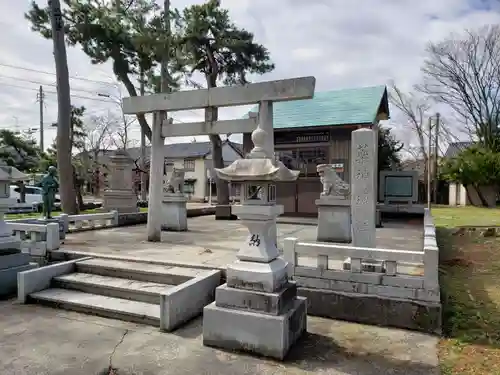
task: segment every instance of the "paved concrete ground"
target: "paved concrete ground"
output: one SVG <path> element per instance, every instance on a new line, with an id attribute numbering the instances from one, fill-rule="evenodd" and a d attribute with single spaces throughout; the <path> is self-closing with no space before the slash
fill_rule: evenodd
<path id="1" fill-rule="evenodd" d="M 248 234 L 247 229 L 238 221 L 215 221 L 213 215 L 188 219 L 189 232 L 162 232 L 162 243 L 151 243 L 146 241 L 146 225 L 116 228 L 69 234 L 66 239 L 61 249 L 119 256 L 134 257 L 151 260 L 193 263 L 201 263 L 217 267 L 224 267 L 235 260 L 235 255 Z M 377 229 L 377 247 L 382 248 L 422 251 L 423 241 L 423 229 L 421 225 L 397 222 L 386 222 L 383 228 Z M 278 247 L 282 246 L 284 238 L 291 237 L 296 237 L 305 242 L 316 240 L 316 225 L 278 224 Z"/>
<path id="2" fill-rule="evenodd" d="M 437 339 L 423 334 L 308 317 L 309 334 L 293 348 L 285 363 L 207 348 L 202 345 L 201 318 L 172 334 L 162 333 L 154 328 L 33 305 L 19 305 L 10 301 L 0 302 L 0 374 L 11 375 L 85 375 L 110 374 L 102 371 L 111 364 L 119 370 L 114 375 L 245 375 L 255 374 L 292 375 L 310 374 L 333 375 L 439 375 L 435 350 Z"/>

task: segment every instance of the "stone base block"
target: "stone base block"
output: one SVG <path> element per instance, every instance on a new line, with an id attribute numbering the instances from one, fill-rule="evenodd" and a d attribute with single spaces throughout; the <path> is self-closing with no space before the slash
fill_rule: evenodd
<path id="1" fill-rule="evenodd" d="M 137 205 L 137 195 L 131 190 L 114 190 L 109 189 L 104 192 L 103 197 L 103 208 L 108 211 L 116 210 L 119 214 L 124 213 L 131 213 L 140 211 Z"/>
<path id="2" fill-rule="evenodd" d="M 272 293 L 281 290 L 288 282 L 288 263 L 281 258 L 277 258 L 269 263 L 262 263 L 242 261 L 238 260 L 227 267 L 226 276 L 228 287 Z"/>
<path id="3" fill-rule="evenodd" d="M 381 261 L 369 260 L 366 260 L 362 261 L 362 270 L 363 272 L 367 272 L 384 273 L 385 271 L 384 263 Z M 348 258 L 344 261 L 343 265 L 343 269 L 346 270 L 350 270 L 351 268 L 351 260 L 352 259 Z"/>
<path id="4" fill-rule="evenodd" d="M 22 265 L 18 266 L 4 269 L 0 270 L 0 298 L 15 295 L 17 290 L 18 280 L 18 273 L 38 268 L 38 263 L 29 263 Z"/>
<path id="5" fill-rule="evenodd" d="M 324 289 L 318 289 L 299 287 L 298 294 L 307 298 L 307 310 L 309 315 L 349 321 L 366 324 L 415 330 L 436 334 L 441 334 L 441 304 L 421 301 L 385 298 L 371 295 L 338 292 Z"/>
<path id="6" fill-rule="evenodd" d="M 238 218 L 237 216 L 232 214 L 231 205 L 216 205 L 215 210 L 215 219 L 218 220 L 237 220 Z"/>
<path id="7" fill-rule="evenodd" d="M 264 313 L 274 315 L 280 315 L 286 312 L 292 305 L 297 293 L 297 288 L 295 282 L 291 282 L 278 292 L 274 293 L 259 292 L 228 287 L 227 284 L 219 286 L 216 290 L 216 306 L 232 309 L 237 309 Z"/>
<path id="8" fill-rule="evenodd" d="M 349 243 L 352 241 L 351 234 L 351 212 L 350 201 L 346 200 L 331 200 L 327 201 L 320 199 L 316 201 L 318 210 L 317 242 L 325 242 Z"/>
<path id="9" fill-rule="evenodd" d="M 2 270 L 10 268 L 17 267 L 25 265 L 29 263 L 31 258 L 29 254 L 26 253 L 16 252 L 9 253 L 0 251 L 0 270 Z"/>
<path id="10" fill-rule="evenodd" d="M 162 201 L 162 217 L 163 221 L 162 226 L 162 230 L 169 231 L 187 231 L 187 210 L 186 206 L 187 200 L 182 196 L 183 199 L 174 200 L 170 201 Z"/>
<path id="11" fill-rule="evenodd" d="M 307 304 L 305 298 L 296 297 L 293 306 L 286 314 L 276 316 L 246 311 L 229 309 L 216 306 L 215 302 L 205 307 L 203 314 L 203 345 L 232 350 L 243 351 L 283 360 L 291 347 L 307 329 Z"/>

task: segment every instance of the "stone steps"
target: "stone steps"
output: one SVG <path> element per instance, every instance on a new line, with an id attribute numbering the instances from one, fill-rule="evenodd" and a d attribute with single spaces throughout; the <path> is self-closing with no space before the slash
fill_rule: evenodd
<path id="1" fill-rule="evenodd" d="M 76 263 L 76 271 L 80 273 L 84 273 L 105 276 L 148 282 L 159 283 L 170 285 L 178 285 L 191 279 L 200 274 L 201 270 L 195 269 L 148 264 L 148 263 L 135 262 L 97 258 L 80 261 Z"/>
<path id="2" fill-rule="evenodd" d="M 210 288 L 215 289 L 220 279 L 220 272 L 216 283 L 207 290 L 202 286 L 200 290 L 192 283 L 185 283 L 201 275 L 202 279 L 208 271 L 200 269 L 173 267 L 131 261 L 111 259 L 90 258 L 68 262 L 74 265 L 65 272 L 54 273 L 46 279 L 48 288 L 40 291 L 35 289 L 32 293 L 28 293 L 27 300 L 33 302 L 74 311 L 115 319 L 156 326 L 160 326 L 160 318 L 162 307 L 162 298 L 167 298 L 168 304 L 176 304 L 178 299 L 179 306 L 171 306 L 170 314 L 180 311 L 181 316 L 184 308 L 189 309 L 190 302 L 182 300 L 182 293 L 177 299 L 171 296 L 181 288 L 191 288 L 194 292 L 192 299 L 204 298 L 205 294 L 210 293 Z M 198 308 L 201 313 L 203 306 Z M 43 267 L 40 272 L 44 272 Z M 176 320 L 181 321 L 181 317 Z"/>
<path id="3" fill-rule="evenodd" d="M 57 288 L 52 288 L 30 294 L 29 298 L 30 300 L 41 304 L 103 317 L 128 321 L 141 324 L 146 324 L 156 326 L 160 326 L 160 310 L 159 305 L 106 296 L 90 293 L 86 293 L 74 290 L 69 290 Z"/>
<path id="4" fill-rule="evenodd" d="M 52 286 L 56 288 L 74 290 L 86 293 L 93 293 L 105 296 L 113 297 L 142 302 L 160 305 L 160 295 L 173 285 L 142 281 L 120 278 L 90 274 L 77 272 L 70 274 L 58 276 L 52 279 Z"/>

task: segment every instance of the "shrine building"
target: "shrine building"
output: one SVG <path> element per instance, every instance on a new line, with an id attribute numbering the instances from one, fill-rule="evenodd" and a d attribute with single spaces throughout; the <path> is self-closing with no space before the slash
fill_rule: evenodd
<path id="1" fill-rule="evenodd" d="M 386 86 L 375 86 L 322 92 L 316 92 L 313 99 L 307 100 L 274 103 L 273 109 L 274 119 L 274 141 L 276 154 L 287 167 L 301 172 L 298 180 L 293 182 L 282 182 L 277 184 L 277 203 L 284 205 L 285 215 L 292 216 L 317 216 L 315 200 L 319 198 L 322 188 L 316 169 L 317 164 L 334 164 L 340 177 L 350 184 L 350 166 L 351 132 L 356 129 L 365 128 L 377 129 L 380 121 L 389 119 L 388 95 Z M 245 135 L 244 142 L 244 149 L 249 138 Z"/>

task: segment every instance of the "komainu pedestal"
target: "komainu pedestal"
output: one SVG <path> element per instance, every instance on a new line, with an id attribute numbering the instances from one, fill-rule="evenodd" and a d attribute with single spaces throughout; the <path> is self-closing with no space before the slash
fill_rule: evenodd
<path id="1" fill-rule="evenodd" d="M 317 242 L 327 242 L 350 243 L 352 239 L 351 230 L 351 202 L 348 198 L 349 190 L 349 185 L 342 180 L 337 174 L 332 164 L 322 164 L 317 166 L 317 170 L 323 185 L 323 190 L 319 199 L 315 202 L 318 208 Z"/>
<path id="2" fill-rule="evenodd" d="M 162 225 L 161 229 L 165 231 L 187 231 L 188 228 L 187 223 L 187 199 L 184 193 L 184 177 L 186 171 L 174 168 L 168 180 L 164 182 L 162 205 Z"/>
<path id="3" fill-rule="evenodd" d="M 240 159 L 224 169 L 216 169 L 219 178 L 229 181 L 236 181 L 242 184 L 240 205 L 233 206 L 233 212 L 248 229 L 249 234 L 237 255 L 238 260 L 227 267 L 227 283 L 216 289 L 215 302 L 205 307 L 203 315 L 203 341 L 204 345 L 234 350 L 246 351 L 282 360 L 296 341 L 306 330 L 306 299 L 298 297 L 295 284 L 289 280 L 288 263 L 280 257 L 276 244 L 276 218 L 283 213 L 283 206 L 275 204 L 276 194 L 275 181 L 292 181 L 298 177 L 298 171 L 291 171 L 273 157 L 270 152 L 264 149 L 267 133 L 259 126 L 251 136 L 255 147 L 246 159 Z"/>

